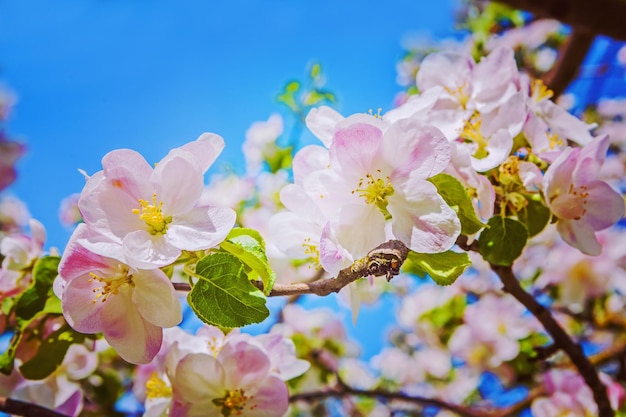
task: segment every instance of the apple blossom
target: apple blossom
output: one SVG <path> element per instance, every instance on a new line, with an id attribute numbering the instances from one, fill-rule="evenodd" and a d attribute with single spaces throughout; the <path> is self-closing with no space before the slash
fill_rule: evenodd
<path id="1" fill-rule="evenodd" d="M 46 237 L 46 232 L 44 227 L 38 220 L 33 219 L 29 220 L 31 237 L 22 233 L 16 233 L 6 236 L 0 240 L 0 254 L 3 257 L 0 269 L 0 301 L 7 297 L 14 296 L 22 291 L 27 287 L 31 280 L 30 270 L 35 262 L 43 253 L 43 248 Z"/>
<path id="2" fill-rule="evenodd" d="M 106 237 L 115 245 L 122 245 L 125 263 L 137 268 L 150 269 L 170 264 L 178 258 L 182 250 L 204 250 L 215 246 L 224 239 L 234 224 L 235 214 L 232 209 L 197 205 L 204 188 L 204 173 L 223 149 L 224 143 L 221 137 L 211 134 L 204 134 L 195 141 L 173 150 L 153 168 L 136 152 L 129 150 L 114 150 L 103 158 L 103 170 L 90 177 L 81 194 L 79 207 L 86 224 L 93 230 Z M 81 244 L 90 250 L 109 257 L 117 248 L 98 240 L 97 235 L 93 234 L 81 240 Z"/>
<path id="3" fill-rule="evenodd" d="M 80 382 L 94 373 L 98 364 L 97 354 L 81 344 L 73 344 L 69 348 L 59 368 L 51 375 L 41 380 L 29 380 L 24 378 L 16 368 L 10 375 L 0 375 L 0 396 L 36 403 L 41 406 L 46 407 L 68 416 L 77 416 L 82 412 L 84 394 Z"/>
<path id="4" fill-rule="evenodd" d="M 307 117 L 307 124 L 329 149 L 313 145 L 303 148 L 294 159 L 294 175 L 295 185 L 302 188 L 319 209 L 326 222 L 323 227 L 323 234 L 320 238 L 320 261 L 325 270 L 335 272 L 363 256 L 371 249 L 394 236 L 415 251 L 429 253 L 445 251 L 452 246 L 460 230 L 460 224 L 455 213 L 438 194 L 434 185 L 426 180 L 444 169 L 450 158 L 450 146 L 439 130 L 411 119 L 399 119 L 391 123 L 370 115 L 357 114 L 346 118 L 327 108 L 322 108 Z M 353 228 L 354 223 L 368 224 L 368 228 Z M 391 224 L 391 236 L 385 230 L 388 219 Z"/>
<path id="5" fill-rule="evenodd" d="M 162 328 L 176 325 L 182 320 L 181 308 L 172 284 L 166 275 L 160 269 L 144 270 L 134 268 L 117 259 L 95 254 L 81 245 L 80 241 L 91 238 L 94 233 L 85 224 L 81 224 L 75 230 L 60 264 L 56 287 L 61 293 L 64 315 L 69 324 L 77 331 L 85 333 L 95 333 L 102 332 L 105 338 L 123 359 L 133 363 L 144 363 L 150 361 L 159 351 L 162 340 Z M 120 247 L 118 253 L 123 252 Z"/>
<path id="6" fill-rule="evenodd" d="M 603 181 L 598 180 L 600 168 L 605 158 L 609 143 L 608 136 L 601 136 L 596 138 L 583 148 L 568 148 L 561 154 L 547 170 L 544 177 L 544 190 L 546 202 L 554 215 L 558 219 L 557 228 L 562 238 L 569 244 L 590 255 L 598 255 L 601 251 L 601 247 L 595 235 L 596 231 L 605 229 L 616 223 L 624 214 L 624 201 L 622 197 Z"/>

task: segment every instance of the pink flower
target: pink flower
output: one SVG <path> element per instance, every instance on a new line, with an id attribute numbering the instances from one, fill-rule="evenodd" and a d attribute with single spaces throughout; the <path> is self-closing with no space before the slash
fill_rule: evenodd
<path id="1" fill-rule="evenodd" d="M 93 253 L 78 243 L 82 240 L 89 239 L 93 233 L 82 223 L 76 229 L 69 242 L 59 268 L 59 277 L 55 283 L 56 288 L 62 298 L 63 312 L 67 321 L 75 330 L 85 333 L 102 333 L 111 346 L 126 360 L 133 363 L 147 363 L 159 352 L 162 340 L 162 328 L 177 325 L 182 319 L 181 307 L 172 284 L 166 275 L 160 269 L 146 270 L 136 269 L 118 260 Z"/>
<path id="2" fill-rule="evenodd" d="M 0 272 L 0 301 L 6 297 L 14 296 L 24 290 L 29 284 L 31 280 L 31 275 L 29 270 L 37 259 L 43 254 L 43 248 L 46 237 L 46 232 L 44 227 L 38 220 L 30 219 L 30 227 L 31 237 L 21 233 L 14 233 L 3 238 L 0 242 L 0 253 L 3 257 Z"/>
<path id="3" fill-rule="evenodd" d="M 337 265 L 336 258 L 343 247 L 354 259 L 364 256 L 368 251 L 389 238 L 384 228 L 390 220 L 392 235 L 417 252 L 429 253 L 445 251 L 452 246 L 460 230 L 460 223 L 455 213 L 445 202 L 427 179 L 443 171 L 450 159 L 450 144 L 437 128 L 423 124 L 413 119 L 400 119 L 388 122 L 383 118 L 362 114 L 356 114 L 344 119 L 340 115 L 322 108 L 306 119 L 313 132 L 329 147 L 327 154 L 323 147 L 310 146 L 301 150 L 294 160 L 294 177 L 296 185 L 302 187 L 320 209 L 330 226 L 320 241 L 334 242 L 328 254 L 320 253 L 323 267 L 328 271 L 327 264 Z M 369 226 L 355 228 L 353 224 L 366 224 Z"/>
<path id="4" fill-rule="evenodd" d="M 204 186 L 204 173 L 223 149 L 224 141 L 220 136 L 205 133 L 197 140 L 173 150 L 153 168 L 136 152 L 124 149 L 112 151 L 103 158 L 103 170 L 90 177 L 82 192 L 79 204 L 80 211 L 89 227 L 108 238 L 111 244 L 99 240 L 95 234 L 79 242 L 90 250 L 105 256 L 110 256 L 117 251 L 117 246 L 122 245 L 124 258 L 129 265 L 137 268 L 152 269 L 170 264 L 177 259 L 183 249 L 191 251 L 209 249 L 223 240 L 234 224 L 236 215 L 232 209 L 198 205 Z"/>
<path id="5" fill-rule="evenodd" d="M 253 417 L 279 417 L 287 412 L 289 394 L 285 382 L 271 372 L 271 362 L 265 353 L 256 346 L 247 343 L 225 344 L 216 358 L 209 354 L 195 353 L 187 355 L 178 363 L 173 379 L 173 401 L 169 416 L 184 417 L 214 415 L 243 415 Z"/>
<path id="6" fill-rule="evenodd" d="M 558 218 L 557 229 L 564 240 L 569 244 L 590 255 L 597 255 L 601 253 L 601 247 L 595 235 L 596 231 L 602 230 L 611 226 L 621 219 L 624 214 L 624 202 L 621 195 L 616 192 L 606 183 L 597 179 L 609 145 L 608 135 L 596 138 L 583 148 L 568 148 L 560 155 L 548 169 L 544 177 L 544 186 L 546 202 L 554 215 Z"/>

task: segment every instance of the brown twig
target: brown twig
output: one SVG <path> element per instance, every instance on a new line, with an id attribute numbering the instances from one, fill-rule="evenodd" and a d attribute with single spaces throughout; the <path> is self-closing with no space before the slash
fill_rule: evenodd
<path id="1" fill-rule="evenodd" d="M 496 0 L 513 8 L 529 11 L 538 17 L 555 19 L 569 25 L 574 29 L 579 28 L 589 33 L 606 35 L 617 40 L 626 40 L 626 26 L 623 21 L 626 14 L 626 2 L 622 0 L 596 0 L 592 1 L 586 0 Z"/>
<path id="2" fill-rule="evenodd" d="M 329 398 L 341 398 L 349 396 L 362 396 L 372 398 L 380 398 L 388 401 L 397 400 L 404 402 L 425 406 L 432 406 L 451 411 L 463 417 L 485 417 L 486 414 L 473 410 L 467 407 L 449 403 L 439 399 L 416 396 L 412 396 L 398 392 L 394 392 L 376 389 L 374 390 L 364 390 L 356 389 L 345 386 L 338 390 L 315 391 L 306 393 L 295 394 L 290 397 L 289 402 L 323 400 Z"/>
<path id="3" fill-rule="evenodd" d="M 341 270 L 336 278 L 327 278 L 309 282 L 289 284 L 275 284 L 268 296 L 290 296 L 306 294 L 312 294 L 323 296 L 338 292 L 343 288 L 356 280 L 370 275 L 379 276 L 387 275 L 387 279 L 399 274 L 400 268 L 408 255 L 409 250 L 404 243 L 398 240 L 391 240 L 374 248 L 365 258 L 357 260 L 351 266 Z M 180 283 L 174 283 L 175 290 L 186 291 L 191 290 L 190 284 Z M 262 290 L 264 285 L 259 280 L 252 283 Z"/>
<path id="4" fill-rule="evenodd" d="M 543 76 L 543 83 L 553 91 L 553 99 L 558 98 L 578 75 L 579 69 L 587 54 L 594 40 L 595 35 L 584 28 L 574 27 L 572 32 L 560 48 L 559 56 L 553 68 Z"/>
<path id="5" fill-rule="evenodd" d="M 516 298 L 521 303 L 540 321 L 545 329 L 553 339 L 553 343 L 566 353 L 593 393 L 594 399 L 598 406 L 599 417 L 614 417 L 615 414 L 610 404 L 606 388 L 602 383 L 595 368 L 589 359 L 584 354 L 580 345 L 574 342 L 553 317 L 549 310 L 544 307 L 532 296 L 523 289 L 514 275 L 511 266 L 506 266 L 490 265 L 500 278 L 506 291 Z"/>
<path id="6" fill-rule="evenodd" d="M 38 405 L 6 397 L 0 397 L 0 411 L 6 413 L 19 416 L 30 417 L 66 417 L 68 416 Z"/>

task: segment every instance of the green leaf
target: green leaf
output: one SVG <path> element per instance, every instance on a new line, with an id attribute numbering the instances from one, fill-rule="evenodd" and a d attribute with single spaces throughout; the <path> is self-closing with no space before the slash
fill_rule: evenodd
<path id="1" fill-rule="evenodd" d="M 543 230 L 548 223 L 551 217 L 551 212 L 540 200 L 539 194 L 528 200 L 528 204 L 522 211 L 518 212 L 519 219 L 527 228 L 529 237 L 533 237 Z"/>
<path id="2" fill-rule="evenodd" d="M 0 356 L 0 372 L 6 375 L 10 375 L 14 368 L 14 363 L 16 351 L 19 344 L 23 336 L 23 332 L 21 328 L 15 329 L 12 337 L 10 341 L 9 346 Z"/>
<path id="3" fill-rule="evenodd" d="M 241 234 L 237 236 L 229 237 L 220 244 L 221 248 L 235 256 L 248 267 L 257 274 L 263 283 L 265 295 L 269 295 L 276 279 L 276 275 L 269 265 L 265 252 L 263 240 L 257 232 L 251 229 L 244 229 L 252 234 Z"/>
<path id="4" fill-rule="evenodd" d="M 33 281 L 27 290 L 19 297 L 16 307 L 16 314 L 19 319 L 24 320 L 31 320 L 35 315 L 43 310 L 49 297 L 55 297 L 51 292 L 54 279 L 58 274 L 58 265 L 61 258 L 54 256 L 45 256 L 37 260 L 33 269 Z"/>
<path id="5" fill-rule="evenodd" d="M 260 233 L 256 230 L 250 228 L 240 227 L 234 227 L 229 233 L 225 240 L 232 239 L 241 236 L 249 236 L 261 244 L 261 246 L 265 251 L 265 243 L 263 238 Z"/>
<path id="6" fill-rule="evenodd" d="M 422 277 L 428 275 L 439 285 L 450 285 L 471 265 L 471 261 L 467 253 L 459 253 L 451 251 L 440 253 L 426 254 L 410 251 L 405 264 L 406 271 Z"/>
<path id="7" fill-rule="evenodd" d="M 71 329 L 67 324 L 53 333 L 44 340 L 40 346 L 35 356 L 26 362 L 19 368 L 24 377 L 31 380 L 40 380 L 45 378 L 54 372 L 61 364 L 69 347 L 73 344 L 82 343 L 86 336 Z"/>
<path id="8" fill-rule="evenodd" d="M 321 76 L 321 65 L 318 63 L 314 63 L 311 68 L 310 73 L 310 75 L 311 79 L 315 80 L 319 77 Z"/>
<path id="9" fill-rule="evenodd" d="M 525 226 L 520 222 L 510 218 L 503 218 L 500 216 L 494 216 L 488 222 L 488 228 L 483 230 L 479 238 L 479 251 L 485 260 L 495 265 L 506 266 L 510 266 L 517 257 L 519 257 L 528 239 L 528 232 Z"/>
<path id="10" fill-rule="evenodd" d="M 226 253 L 218 253 L 206 256 L 196 264 L 196 273 L 199 279 L 187 296 L 188 302 L 194 311 L 202 321 L 209 324 L 227 328 L 241 327 L 249 324 L 261 322 L 270 315 L 265 305 L 266 300 L 262 292 L 250 282 L 244 270 L 244 265 L 236 256 Z"/>
<path id="11" fill-rule="evenodd" d="M 454 177 L 448 174 L 442 173 L 430 178 L 429 181 L 435 185 L 439 193 L 446 203 L 456 211 L 460 221 L 462 233 L 466 235 L 471 235 L 476 233 L 485 226 L 476 215 L 471 199 L 464 186 Z"/>
<path id="12" fill-rule="evenodd" d="M 289 147 L 283 148 L 278 146 L 274 144 L 274 145 L 269 148 L 269 150 L 264 151 L 263 155 L 268 165 L 269 169 L 271 173 L 275 173 L 281 169 L 287 169 L 291 168 L 293 159 L 292 154 L 293 147 Z"/>

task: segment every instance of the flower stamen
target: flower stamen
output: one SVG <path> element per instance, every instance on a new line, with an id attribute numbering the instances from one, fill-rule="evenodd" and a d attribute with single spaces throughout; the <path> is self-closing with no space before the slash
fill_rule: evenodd
<path id="1" fill-rule="evenodd" d="M 153 235 L 166 233 L 168 224 L 172 222 L 172 216 L 164 216 L 162 211 L 163 201 L 157 203 L 157 196 L 155 192 L 152 197 L 152 204 L 145 200 L 139 198 L 138 202 L 140 207 L 132 210 L 132 213 L 138 215 L 141 220 L 145 221 L 146 225 L 150 228 L 149 232 Z"/>
<path id="2" fill-rule="evenodd" d="M 110 295 L 117 295 L 122 287 L 127 284 L 133 286 L 132 278 L 132 274 L 129 274 L 129 270 L 126 266 L 119 264 L 118 267 L 119 272 L 109 277 L 101 277 L 92 272 L 88 274 L 92 277 L 87 281 L 90 282 L 97 281 L 103 283 L 103 285 L 92 289 L 92 291 L 95 295 L 92 301 L 95 305 L 99 298 L 104 304 Z"/>

